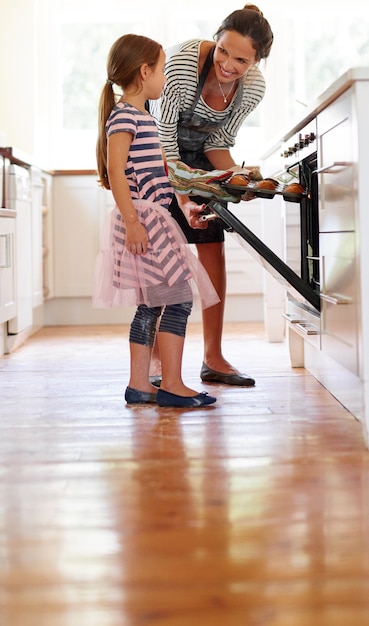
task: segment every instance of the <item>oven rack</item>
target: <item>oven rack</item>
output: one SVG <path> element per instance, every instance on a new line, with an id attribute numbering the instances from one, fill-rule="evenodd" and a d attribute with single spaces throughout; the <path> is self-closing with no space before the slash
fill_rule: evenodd
<path id="1" fill-rule="evenodd" d="M 250 183 L 246 186 L 240 185 L 235 185 L 225 181 L 220 183 L 223 188 L 232 195 L 237 196 L 241 196 L 249 193 L 257 197 L 268 199 L 273 199 L 277 195 L 282 195 L 285 200 L 291 202 L 300 202 L 302 197 L 306 197 L 308 192 L 298 193 L 298 194 L 285 191 L 286 185 L 278 185 L 274 190 L 262 189 L 256 187 L 255 183 Z"/>

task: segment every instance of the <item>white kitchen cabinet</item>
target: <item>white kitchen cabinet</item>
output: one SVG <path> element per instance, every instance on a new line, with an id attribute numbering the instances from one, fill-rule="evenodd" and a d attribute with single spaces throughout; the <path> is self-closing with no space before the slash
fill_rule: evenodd
<path id="1" fill-rule="evenodd" d="M 54 269 L 52 297 L 47 307 L 49 314 L 48 323 L 123 323 L 131 320 L 132 312 L 128 310 L 111 310 L 91 309 L 91 300 L 95 260 L 100 248 L 102 232 L 108 215 L 114 205 L 111 192 L 101 188 L 97 183 L 97 175 L 73 173 L 58 173 L 53 176 L 53 213 L 52 260 Z M 259 321 L 263 318 L 262 303 L 263 282 L 262 272 L 257 263 L 242 250 L 231 234 L 226 234 L 227 288 L 226 319 L 232 321 Z M 261 229 L 260 205 L 257 201 L 237 204 L 235 210 L 239 216 L 257 232 Z M 194 312 L 191 319 L 198 322 L 201 318 L 201 312 Z"/>
<path id="2" fill-rule="evenodd" d="M 44 301 L 53 297 L 54 287 L 53 256 L 53 226 L 52 189 L 53 177 L 50 173 L 42 172 L 42 196 L 41 203 L 42 225 L 42 288 Z"/>
<path id="3" fill-rule="evenodd" d="M 69 297 L 88 297 L 92 295 L 94 265 L 99 248 L 102 227 L 107 211 L 105 207 L 110 195 L 97 185 L 97 175 L 55 175 L 53 182 L 53 251 L 54 273 L 54 297 L 58 298 Z"/>
<path id="4" fill-rule="evenodd" d="M 367 446 L 369 448 L 369 249 L 366 241 L 369 228 L 368 193 L 369 143 L 369 120 L 367 111 L 369 99 L 369 70 L 363 67 L 350 69 L 308 107 L 302 120 L 275 142 L 265 157 L 265 163 L 272 153 L 286 158 L 285 146 L 295 146 L 291 140 L 301 129 L 315 119 L 317 126 L 317 149 L 318 163 L 314 172 L 318 179 L 319 203 L 319 269 L 320 313 L 307 313 L 307 306 L 288 300 L 286 314 L 291 362 L 294 367 L 305 367 L 362 423 Z M 291 150 L 291 161 L 296 157 Z"/>
<path id="5" fill-rule="evenodd" d="M 15 281 L 14 248 L 15 226 L 15 218 L 0 216 L 0 324 L 5 323 L 16 315 L 15 289 Z"/>
<path id="6" fill-rule="evenodd" d="M 320 178 L 319 185 L 319 218 L 320 232 L 349 231 L 356 229 L 356 218 L 355 211 L 356 199 L 355 195 L 356 177 L 355 161 L 353 156 L 354 140 L 358 133 L 355 119 L 353 115 L 353 90 L 349 89 L 317 116 L 317 123 L 319 142 L 318 157 L 319 155 L 318 170 Z"/>
<path id="7" fill-rule="evenodd" d="M 321 275 L 321 348 L 324 353 L 356 375 L 359 375 L 359 357 L 360 297 L 359 266 L 357 262 L 357 239 L 356 232 L 358 227 L 357 204 L 357 188 L 356 167 L 359 156 L 354 150 L 359 131 L 355 114 L 356 99 L 354 89 L 350 88 L 327 107 L 317 117 L 317 126 L 319 141 L 318 155 L 319 189 L 319 216 Z"/>
<path id="8" fill-rule="evenodd" d="M 31 185 L 31 191 L 32 201 L 31 205 L 32 241 L 32 307 L 35 308 L 43 305 L 43 248 L 42 244 L 43 238 L 43 179 L 41 169 L 30 167 Z"/>

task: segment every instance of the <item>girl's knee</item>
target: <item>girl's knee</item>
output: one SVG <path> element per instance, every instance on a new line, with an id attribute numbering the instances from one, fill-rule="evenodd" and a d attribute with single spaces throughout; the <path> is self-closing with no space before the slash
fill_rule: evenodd
<path id="1" fill-rule="evenodd" d="M 161 319 L 159 330 L 159 332 L 166 332 L 183 337 L 185 336 L 188 318 L 192 309 L 192 301 L 178 304 L 166 306 Z"/>
<path id="2" fill-rule="evenodd" d="M 157 320 L 161 313 L 161 307 L 152 307 L 150 308 L 145 305 L 140 305 L 137 310 L 133 320 L 131 324 L 129 342 L 152 347 L 155 341 Z"/>

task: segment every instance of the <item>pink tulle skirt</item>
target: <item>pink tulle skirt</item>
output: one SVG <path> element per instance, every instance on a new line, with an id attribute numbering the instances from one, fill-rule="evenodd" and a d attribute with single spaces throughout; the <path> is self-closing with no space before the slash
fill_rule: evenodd
<path id="1" fill-rule="evenodd" d="M 176 304 L 193 300 L 195 308 L 205 308 L 218 304 L 219 298 L 206 271 L 192 251 L 176 221 L 172 217 L 169 211 L 159 204 L 137 199 L 134 203 L 140 221 L 145 227 L 148 233 L 149 244 L 147 253 L 140 255 L 130 253 L 125 246 L 126 231 L 124 221 L 118 209 L 114 209 L 109 216 L 103 232 L 101 249 L 96 260 L 93 295 L 93 306 L 104 308 L 130 306 L 144 304 L 149 307 L 162 306 L 169 304 Z"/>

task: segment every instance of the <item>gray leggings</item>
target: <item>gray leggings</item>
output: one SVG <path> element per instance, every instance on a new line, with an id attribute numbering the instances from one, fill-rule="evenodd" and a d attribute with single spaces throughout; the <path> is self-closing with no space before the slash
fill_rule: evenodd
<path id="1" fill-rule="evenodd" d="M 192 302 L 188 302 L 179 304 L 167 305 L 164 307 L 152 307 L 150 308 L 145 305 L 139 305 L 131 325 L 129 338 L 129 342 L 152 347 L 155 341 L 157 321 L 162 312 L 159 328 L 159 332 L 167 332 L 181 337 L 185 337 L 188 317 L 192 309 Z"/>

